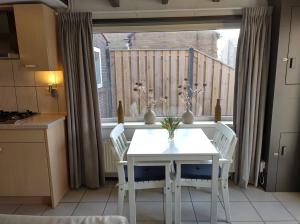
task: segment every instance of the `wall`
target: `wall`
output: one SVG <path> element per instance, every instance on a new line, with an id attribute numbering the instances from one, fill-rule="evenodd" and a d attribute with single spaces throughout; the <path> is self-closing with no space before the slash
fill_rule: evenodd
<path id="1" fill-rule="evenodd" d="M 51 73 L 47 72 L 38 72 L 28 71 L 23 68 L 18 60 L 0 60 L 0 110 L 15 111 L 21 111 L 30 110 L 36 112 L 49 113 L 66 112 L 66 107 L 62 72 L 55 72 Z M 50 80 L 50 75 L 56 80 L 59 97 L 53 98 L 48 91 L 48 84 Z"/>
<path id="2" fill-rule="evenodd" d="M 217 59 L 217 41 L 219 37 L 218 33 L 214 31 L 186 31 L 184 32 L 153 32 L 131 33 L 106 33 L 105 35 L 109 42 L 109 47 L 111 50 L 118 49 L 127 49 L 126 40 L 130 39 L 130 49 L 187 49 L 192 47 L 205 53 Z"/>
<path id="3" fill-rule="evenodd" d="M 96 34 L 93 34 L 93 45 L 94 47 L 98 47 L 101 51 L 101 58 L 102 78 L 102 84 L 103 84 L 101 88 L 98 88 L 98 93 L 99 105 L 100 113 L 102 118 L 109 117 L 111 117 L 111 113 L 110 109 L 111 107 L 113 111 L 116 108 L 112 108 L 111 103 L 112 102 L 111 97 L 111 86 L 109 62 L 109 53 L 107 49 L 107 42 L 103 35 L 98 33 L 94 33 Z"/>
<path id="4" fill-rule="evenodd" d="M 108 0 L 73 0 L 74 10 L 81 11 L 89 11 L 93 12 L 93 18 L 135 18 L 158 17 L 177 17 L 194 16 L 218 14 L 227 14 L 237 13 L 239 12 L 233 8 L 236 8 L 262 6 L 267 6 L 267 0 L 222 0 L 219 2 L 213 2 L 210 0 L 169 0 L 169 3 L 165 5 L 161 5 L 161 0 L 120 0 L 120 7 L 116 8 L 112 8 Z"/>

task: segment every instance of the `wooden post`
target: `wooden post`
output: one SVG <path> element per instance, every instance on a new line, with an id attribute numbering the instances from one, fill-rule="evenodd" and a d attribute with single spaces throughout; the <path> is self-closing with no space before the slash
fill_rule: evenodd
<path id="1" fill-rule="evenodd" d="M 193 72 L 194 56 L 194 50 L 193 48 L 189 48 L 189 52 L 188 65 L 188 79 L 190 87 L 191 88 L 193 88 Z M 192 90 L 190 89 L 189 89 L 189 95 L 191 98 L 192 94 Z M 192 107 L 192 102 L 190 102 L 190 110 Z"/>

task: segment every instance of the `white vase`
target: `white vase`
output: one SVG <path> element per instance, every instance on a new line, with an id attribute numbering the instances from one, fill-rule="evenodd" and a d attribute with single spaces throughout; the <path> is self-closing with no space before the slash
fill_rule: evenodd
<path id="1" fill-rule="evenodd" d="M 194 116 L 192 112 L 188 109 L 182 114 L 182 122 L 185 124 L 192 124 L 194 120 Z"/>
<path id="2" fill-rule="evenodd" d="M 146 113 L 144 115 L 144 123 L 147 124 L 154 124 L 156 119 L 156 115 L 154 111 L 153 111 L 151 107 L 148 107 Z"/>

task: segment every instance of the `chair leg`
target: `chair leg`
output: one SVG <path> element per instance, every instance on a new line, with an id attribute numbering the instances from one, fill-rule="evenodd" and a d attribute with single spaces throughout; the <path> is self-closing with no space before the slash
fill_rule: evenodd
<path id="1" fill-rule="evenodd" d="M 219 182 L 218 186 L 219 184 L 219 189 L 218 190 L 219 194 L 218 195 L 220 200 L 224 207 L 225 207 L 224 204 L 224 200 L 222 188 L 222 184 L 220 180 Z"/>
<path id="2" fill-rule="evenodd" d="M 226 218 L 228 223 L 232 222 L 231 221 L 230 208 L 229 197 L 228 180 L 221 180 L 222 194 L 223 201 L 225 210 Z"/>
<path id="3" fill-rule="evenodd" d="M 172 187 L 170 175 L 170 171 L 168 166 L 165 166 L 165 189 L 164 187 L 165 195 L 165 211 L 166 219 L 165 217 L 166 223 L 167 224 L 172 224 Z"/>
<path id="4" fill-rule="evenodd" d="M 123 215 L 124 202 L 125 196 L 125 191 L 124 186 L 119 186 L 118 193 L 118 213 L 119 215 Z"/>
<path id="5" fill-rule="evenodd" d="M 176 177 L 175 182 L 175 215 L 175 224 L 180 224 L 181 222 L 181 164 L 178 164 L 177 169 Z"/>

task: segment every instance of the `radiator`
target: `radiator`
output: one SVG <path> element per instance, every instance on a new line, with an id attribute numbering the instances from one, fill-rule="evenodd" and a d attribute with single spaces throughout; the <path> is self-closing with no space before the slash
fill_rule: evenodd
<path id="1" fill-rule="evenodd" d="M 111 142 L 110 139 L 105 139 L 104 142 L 104 159 L 105 175 L 108 176 L 116 176 L 117 174 L 117 164 L 111 147 L 113 147 Z"/>

